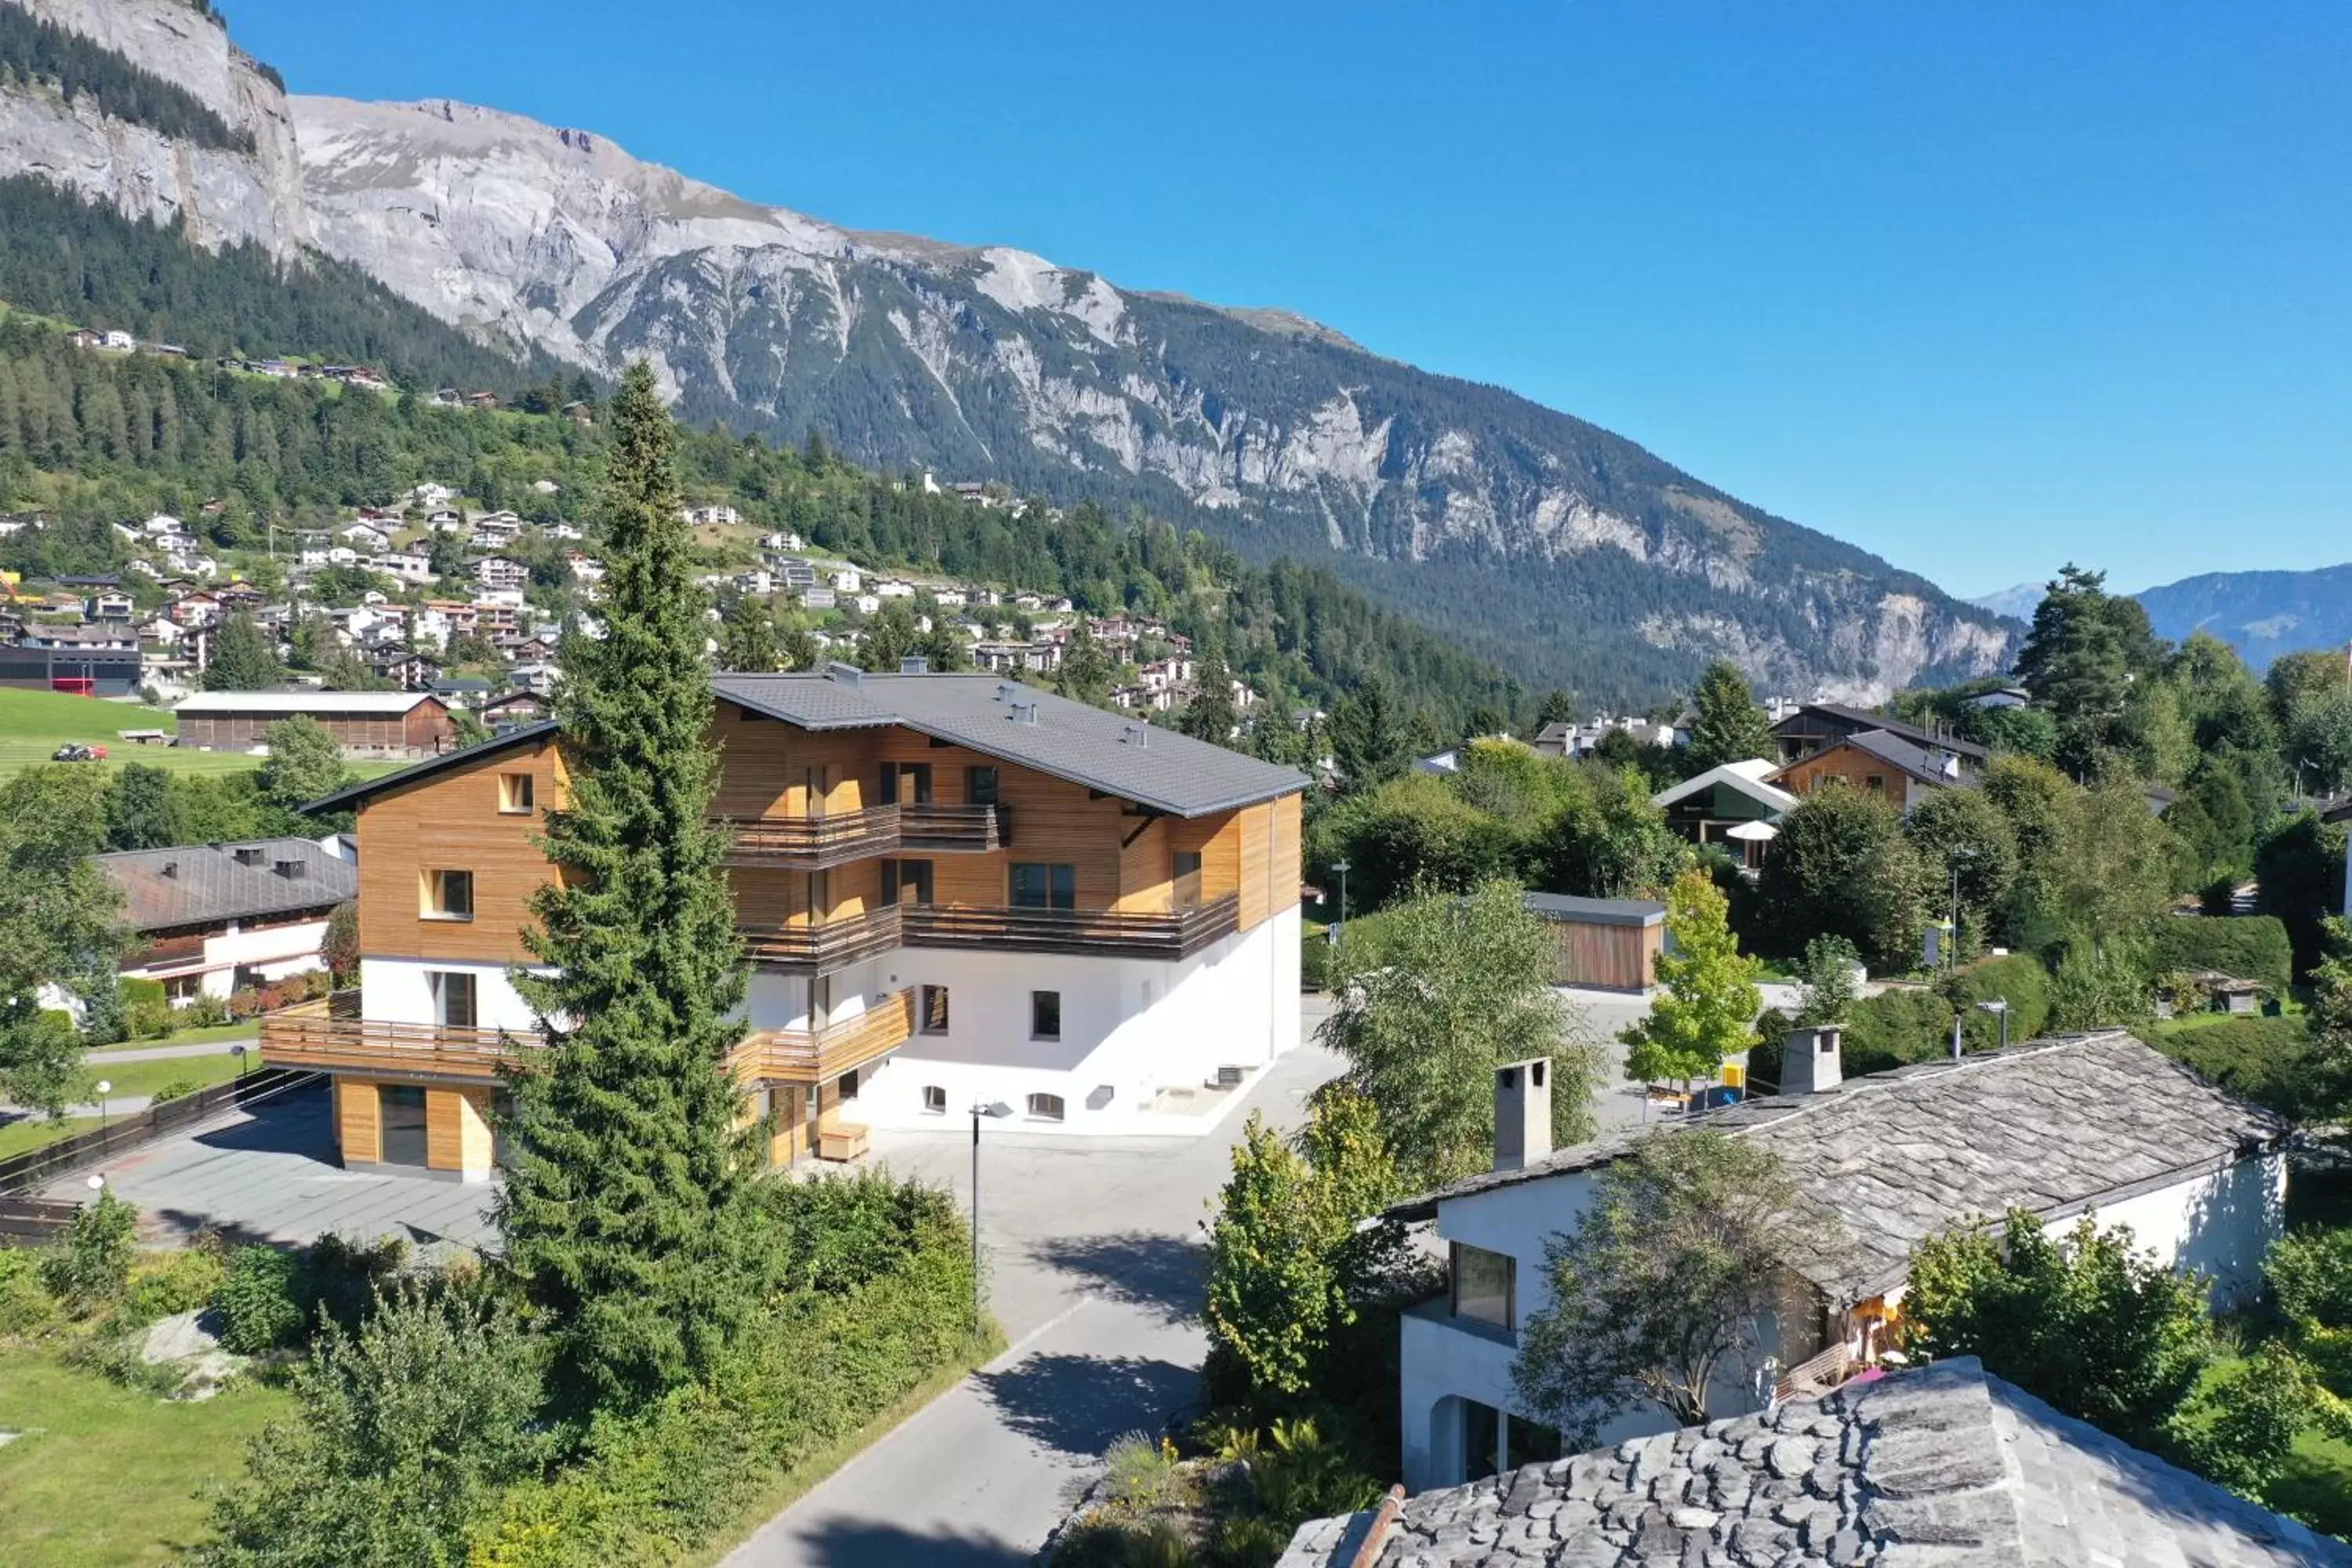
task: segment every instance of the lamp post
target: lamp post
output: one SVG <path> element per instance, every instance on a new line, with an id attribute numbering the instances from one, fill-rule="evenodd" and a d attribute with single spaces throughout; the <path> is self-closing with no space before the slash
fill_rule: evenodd
<path id="1" fill-rule="evenodd" d="M 2009 1021 L 2011 1006 L 2005 996 L 1976 1003 L 1978 1010 L 1999 1016 L 2000 1022 L 2000 1047 L 2004 1049 L 2009 1046 Z"/>
<path id="2" fill-rule="evenodd" d="M 1343 858 L 1333 863 L 1331 868 L 1339 877 L 1339 920 L 1333 928 L 1334 933 L 1333 942 L 1336 946 L 1343 940 L 1347 913 L 1347 875 L 1350 868 L 1350 863 Z"/>
<path id="3" fill-rule="evenodd" d="M 247 1064 L 247 1047 L 242 1041 L 230 1046 L 230 1053 L 237 1061 L 236 1075 L 239 1079 L 243 1077 Z"/>
<path id="4" fill-rule="evenodd" d="M 1950 939 L 1947 962 L 1948 973 L 1954 984 L 1955 1015 L 1951 1050 L 1953 1060 L 1958 1061 L 1963 1055 L 1963 1022 L 1966 1011 L 1957 1005 L 1957 975 L 1958 957 L 1958 883 L 1962 863 L 1974 858 L 1974 851 L 1966 846 L 1954 847 L 1951 858 L 1950 903 Z"/>
<path id="5" fill-rule="evenodd" d="M 981 1284 L 982 1277 L 979 1204 L 981 1130 L 982 1118 L 1003 1119 L 1012 1115 L 1011 1108 L 1002 1101 L 985 1102 L 975 1100 L 970 1110 L 971 1120 L 971 1327 L 975 1337 L 981 1331 Z"/>
<path id="6" fill-rule="evenodd" d="M 111 1086 L 110 1080 L 100 1079 L 96 1086 L 96 1090 L 100 1096 L 101 1113 L 100 1125 L 102 1131 L 108 1119 L 108 1109 L 106 1098 L 110 1092 Z"/>

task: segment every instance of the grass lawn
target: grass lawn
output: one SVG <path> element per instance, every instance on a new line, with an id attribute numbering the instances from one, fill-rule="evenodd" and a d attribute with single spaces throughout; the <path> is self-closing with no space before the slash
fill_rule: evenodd
<path id="1" fill-rule="evenodd" d="M 184 773 L 232 773 L 254 769 L 261 760 L 249 754 L 184 750 L 175 746 L 134 745 L 122 742 L 118 731 L 127 729 L 159 729 L 176 734 L 176 715 L 140 705 L 34 689 L 0 689 L 0 777 L 35 763 L 48 761 L 56 748 L 68 742 L 109 747 L 109 762 L 81 766 L 109 767 L 129 761 Z M 356 777 L 373 778 L 405 763 L 368 762 L 346 764 Z"/>
<path id="2" fill-rule="evenodd" d="M 174 1079 L 193 1080 L 201 1088 L 226 1081 L 236 1074 L 239 1059 L 224 1051 L 205 1056 L 143 1061 L 108 1063 L 101 1058 L 90 1058 L 85 1064 L 94 1081 L 101 1079 L 110 1084 L 108 1097 L 118 1100 L 127 1097 L 150 1095 Z"/>
<path id="3" fill-rule="evenodd" d="M 69 1118 L 61 1121 L 53 1121 L 38 1117 L 26 1117 L 0 1125 L 0 1159 L 8 1158 L 97 1128 L 99 1118 Z M 0 1508 L 0 1514 L 5 1514 L 5 1508 Z"/>
<path id="4" fill-rule="evenodd" d="M 202 1536 L 205 1509 L 198 1489 L 241 1474 L 247 1438 L 291 1406 L 288 1394 L 245 1379 L 205 1403 L 167 1403 L 65 1365 L 51 1352 L 36 1348 L 0 1349 L 0 1427 L 26 1434 L 0 1449 L 0 1560 L 16 1568 L 136 1568 L 173 1561 Z"/>

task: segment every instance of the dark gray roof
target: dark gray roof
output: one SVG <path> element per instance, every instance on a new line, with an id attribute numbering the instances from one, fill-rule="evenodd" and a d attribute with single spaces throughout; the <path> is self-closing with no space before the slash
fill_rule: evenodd
<path id="1" fill-rule="evenodd" d="M 1806 713 L 1825 715 L 1858 729 L 1879 729 L 1920 745 L 1939 745 L 1977 761 L 1988 760 L 1990 752 L 1982 745 L 1954 737 L 1939 737 L 1925 730 L 1893 717 L 1839 703 L 1818 702 L 1805 704 L 1771 726 L 1776 734 L 1800 721 Z"/>
<path id="2" fill-rule="evenodd" d="M 464 765 L 555 733 L 560 726 L 551 720 L 517 726 L 471 746 L 452 751 L 378 777 L 352 784 L 334 794 L 305 805 L 299 809 L 307 814 L 342 809 L 385 791 L 407 785 L 454 767 Z"/>
<path id="3" fill-rule="evenodd" d="M 356 896 L 356 864 L 332 856 L 314 841 L 291 837 L 174 847 L 100 855 L 93 860 L 123 891 L 125 922 L 141 932 L 328 908 Z M 299 876 L 289 878 L 277 871 L 282 862 L 299 867 Z M 255 857 L 253 865 L 238 861 L 240 849 Z"/>
<path id="4" fill-rule="evenodd" d="M 1883 760 L 1925 783 L 1969 786 L 1977 781 L 1963 754 L 1938 742 L 1922 746 L 1885 730 L 1860 731 L 1845 737 L 1843 742 Z M 1937 753 L 1939 750 L 1962 759 L 1962 768 L 1957 776 L 1946 776 Z"/>
<path id="5" fill-rule="evenodd" d="M 1764 1096 L 1679 1120 L 1672 1125 L 1709 1127 L 1765 1143 L 1785 1162 L 1803 1192 L 1843 1224 L 1848 1247 L 1834 1254 L 1795 1257 L 1788 1261 L 1835 1300 L 1865 1300 L 1902 1279 L 1915 1244 L 1968 1216 L 1995 1217 L 2015 1205 L 2057 1219 L 2201 1169 L 2217 1168 L 2284 1140 L 2287 1128 L 2273 1113 L 2242 1101 L 2126 1033 L 2111 1032 L 2044 1040 L 1855 1078 L 1823 1094 Z M 1519 1169 L 1479 1173 L 1410 1200 L 1391 1211 L 1402 1218 L 1429 1218 L 1442 1201 L 1601 1166 L 1627 1152 L 1653 1129 L 1626 1128 Z"/>
<path id="6" fill-rule="evenodd" d="M 2064 1415 L 1966 1357 L 1845 1387 L 1822 1399 L 1644 1438 L 1406 1500 L 1367 1561 L 1380 1568 L 1630 1568 L 1637 1564 L 1745 1563 L 1868 1568 L 2343 1568 L 2352 1550 Z M 1371 1511 L 1302 1524 L 1276 1568 L 1347 1568 L 1378 1526 Z"/>
<path id="7" fill-rule="evenodd" d="M 1139 721 L 982 674 L 863 675 L 852 680 L 824 673 L 773 674 L 721 674 L 713 682 L 719 697 L 750 710 L 812 730 L 898 725 L 1177 816 L 1196 816 L 1300 792 L 1308 783 L 1302 773 L 1154 726 L 1142 745 L 1134 742 Z M 1034 724 L 1015 721 L 1015 703 L 1035 703 Z"/>
<path id="8" fill-rule="evenodd" d="M 1541 892 L 1523 893 L 1523 907 L 1548 919 L 1576 923 L 1628 926 L 1645 926 L 1662 923 L 1666 906 L 1654 900 L 1598 899 Z"/>

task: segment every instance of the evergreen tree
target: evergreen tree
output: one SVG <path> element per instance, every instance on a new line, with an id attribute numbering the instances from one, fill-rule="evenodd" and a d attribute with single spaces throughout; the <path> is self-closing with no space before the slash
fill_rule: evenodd
<path id="1" fill-rule="evenodd" d="M 1576 719 L 1577 709 L 1574 695 L 1563 689 L 1554 688 L 1540 700 L 1535 719 L 1538 728 L 1555 722 L 1573 723 Z"/>
<path id="2" fill-rule="evenodd" d="M 230 615 L 222 624 L 215 640 L 204 681 L 206 690 L 267 690 L 280 684 L 283 675 L 274 641 L 246 614 Z"/>
<path id="3" fill-rule="evenodd" d="M 1081 616 L 1074 627 L 1055 678 L 1055 689 L 1059 695 L 1074 700 L 1099 706 L 1108 701 L 1113 670 L 1109 660 L 1094 639 L 1086 619 Z"/>
<path id="4" fill-rule="evenodd" d="M 2108 753 L 2120 742 L 2120 725 L 2131 690 L 2126 637 L 2104 589 L 2105 574 L 2068 564 L 2048 586 L 2016 664 L 2016 672 L 2038 703 L 2054 714 L 2060 731 L 2057 762 L 2079 776 L 2089 776 L 2108 765 Z"/>
<path id="5" fill-rule="evenodd" d="M 722 626 L 719 658 L 722 668 L 737 672 L 768 673 L 778 669 L 780 656 L 773 616 L 764 602 L 748 594 L 737 597 L 728 609 Z"/>
<path id="6" fill-rule="evenodd" d="M 172 776 L 166 770 L 133 763 L 122 767 L 107 803 L 107 847 L 118 851 L 163 847 L 182 842 L 182 828 L 172 786 Z"/>
<path id="7" fill-rule="evenodd" d="M 1403 773 L 1410 759 L 1409 742 L 1387 681 L 1377 674 L 1365 676 L 1354 692 L 1340 700 L 1328 724 L 1328 740 L 1343 788 L 1352 795 L 1368 791 Z"/>
<path id="8" fill-rule="evenodd" d="M 1178 720 L 1177 728 L 1186 735 L 1221 745 L 1230 745 L 1239 719 L 1232 693 L 1232 674 L 1222 655 L 1213 651 L 1199 666 L 1197 693 Z"/>
<path id="9" fill-rule="evenodd" d="M 1755 700 L 1748 684 L 1737 667 L 1726 660 L 1715 660 L 1703 672 L 1694 691 L 1695 716 L 1688 750 L 1688 762 L 1694 774 L 1727 763 L 1775 756 L 1776 749 L 1765 711 Z"/>
<path id="10" fill-rule="evenodd" d="M 568 1403 L 631 1405 L 709 1366 L 757 1300 L 751 1209 L 762 1127 L 739 1127 L 740 1092 L 724 1063 L 739 1038 L 746 980 L 731 898 L 719 867 L 726 839 L 706 823 L 717 784 L 717 758 L 706 742 L 713 705 L 692 539 L 681 517 L 671 422 L 643 362 L 629 370 L 612 405 L 613 451 L 603 504 L 606 637 L 566 638 L 556 708 L 574 759 L 570 800 L 548 811 L 544 848 L 563 876 L 535 896 L 531 951 L 552 973 L 518 977 L 549 1041 L 513 1070 L 512 1160 L 497 1209 L 508 1260 L 557 1336 L 557 1386 Z"/>

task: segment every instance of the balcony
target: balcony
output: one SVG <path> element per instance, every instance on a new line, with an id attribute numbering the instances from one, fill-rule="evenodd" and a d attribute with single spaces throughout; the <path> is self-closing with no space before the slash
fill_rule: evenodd
<path id="1" fill-rule="evenodd" d="M 536 1031 L 484 1030 L 367 1020 L 348 1016 L 323 999 L 266 1016 L 260 1021 L 260 1054 L 271 1067 L 482 1080 L 495 1079 L 499 1065 L 520 1048 L 542 1043 Z"/>
<path id="2" fill-rule="evenodd" d="M 906 945 L 914 947 L 1105 955 L 1129 955 L 1165 960 L 1185 958 L 1237 930 L 1237 896 L 1230 894 L 1207 905 L 1165 913 L 1138 913 L 1107 910 L 961 906 L 905 906 L 902 910 Z"/>
<path id="3" fill-rule="evenodd" d="M 899 816 L 899 841 L 908 853 L 984 853 L 1011 846 L 1012 838 L 1010 808 L 1001 805 L 956 805 L 924 803 L 899 805 L 897 809 Z"/>
<path id="4" fill-rule="evenodd" d="M 732 867 L 816 870 L 898 851 L 900 842 L 900 810 L 895 806 L 881 806 L 856 812 L 813 817 L 715 818 L 712 825 L 730 834 L 730 847 L 721 864 Z"/>
<path id="5" fill-rule="evenodd" d="M 747 1075 L 772 1081 L 823 1083 L 875 1060 L 906 1042 L 913 1032 L 915 1000 L 912 988 L 894 993 L 863 1014 L 817 1030 L 762 1030 L 751 1033 L 735 1059 Z"/>
<path id="6" fill-rule="evenodd" d="M 865 913 L 816 924 L 751 925 L 738 926 L 749 958 L 760 966 L 796 973 L 823 973 L 880 953 L 900 944 L 900 909 L 887 906 Z"/>

